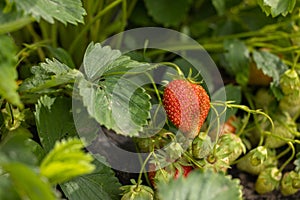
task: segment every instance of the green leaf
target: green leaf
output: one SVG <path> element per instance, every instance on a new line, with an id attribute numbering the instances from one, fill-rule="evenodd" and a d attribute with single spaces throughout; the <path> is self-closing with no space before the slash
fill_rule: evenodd
<path id="1" fill-rule="evenodd" d="M 0 61 L 1 59 L 0 66 L 0 95 L 8 101 L 13 104 L 21 108 L 23 107 L 23 105 L 17 92 L 18 86 L 16 82 L 17 76 L 16 63 L 17 65 L 17 59 L 16 55 L 17 51 L 15 44 L 11 37 L 4 35 L 0 35 Z"/>
<path id="2" fill-rule="evenodd" d="M 145 90 L 139 87 L 129 80 L 111 76 L 113 77 L 108 77 L 102 82 L 100 86 L 87 81 L 83 79 L 79 82 L 79 92 L 83 99 L 83 103 L 87 108 L 88 113 L 100 123 L 109 129 L 113 129 L 117 133 L 129 136 L 137 136 L 138 132 L 142 130 L 142 126 L 147 124 L 147 119 L 149 118 L 150 104 L 150 96 L 145 91 Z"/>
<path id="3" fill-rule="evenodd" d="M 147 63 L 138 62 L 133 60 L 131 60 L 129 56 L 125 56 L 118 50 L 113 50 L 108 46 L 102 47 L 100 43 L 91 43 L 87 48 L 84 56 L 83 63 L 83 67 L 87 80 L 94 82 L 100 79 L 101 76 L 108 76 L 115 75 L 119 77 L 123 75 L 130 70 L 130 74 L 144 72 L 152 69 L 156 67 L 155 65 L 151 65 Z"/>
<path id="4" fill-rule="evenodd" d="M 86 75 L 88 79 L 92 79 L 95 77 L 100 77 L 103 73 L 105 71 L 109 70 L 109 64 L 110 64 L 115 60 L 121 56 L 121 52 L 117 50 L 113 50 L 108 46 L 106 46 L 102 47 L 100 43 L 91 43 L 87 48 L 84 56 L 83 63 L 85 75 Z"/>
<path id="5" fill-rule="evenodd" d="M 212 3 L 220 16 L 224 14 L 226 9 L 226 1 L 224 0 L 212 0 Z"/>
<path id="6" fill-rule="evenodd" d="M 69 67 L 73 69 L 74 67 L 75 69 L 75 65 L 74 63 L 71 56 L 70 55 L 65 49 L 61 48 L 55 48 L 51 46 L 46 46 L 46 47 L 52 55 L 55 58 Z"/>
<path id="7" fill-rule="evenodd" d="M 212 0 L 212 3 L 215 8 L 217 11 L 218 15 L 224 15 L 226 10 L 228 10 L 235 5 L 238 5 L 236 4 L 241 3 L 241 0 Z"/>
<path id="8" fill-rule="evenodd" d="M 296 4 L 296 0 L 258 0 L 258 3 L 261 8 L 266 14 L 267 16 L 271 14 L 273 18 L 274 17 L 275 17 L 281 14 L 281 15 L 286 16 L 287 14 L 292 12 Z"/>
<path id="9" fill-rule="evenodd" d="M 241 41 L 236 39 L 232 39 L 234 40 L 225 40 L 224 43 L 224 47 L 227 52 L 226 54 L 225 52 L 226 69 L 229 73 L 235 76 L 237 82 L 241 85 L 245 85 L 248 83 L 249 69 L 249 52 L 246 45 Z"/>
<path id="10" fill-rule="evenodd" d="M 253 58 L 256 64 L 258 69 L 261 69 L 264 74 L 269 76 L 273 78 L 273 82 L 280 84 L 279 83 L 280 75 L 284 73 L 288 68 L 281 60 L 278 56 L 266 51 L 255 51 L 257 50 L 253 51 Z"/>
<path id="11" fill-rule="evenodd" d="M 27 143 L 25 144 L 29 146 L 32 153 L 34 154 L 38 161 L 39 164 L 45 156 L 45 154 L 46 154 L 44 150 L 41 146 L 40 144 L 35 141 L 31 139 L 29 139 L 25 142 Z"/>
<path id="12" fill-rule="evenodd" d="M 19 128 L 12 131 L 8 132 L 8 134 L 1 143 L 0 146 L 0 152 L 1 152 L 11 161 L 16 161 L 24 163 L 30 165 L 34 165 L 38 162 L 35 156 L 31 150 L 31 147 L 27 140 L 30 140 L 31 134 L 27 129 L 20 127 Z"/>
<path id="13" fill-rule="evenodd" d="M 12 180 L 14 189 L 18 192 L 19 196 L 23 199 L 40 200 L 42 196 L 44 200 L 45 199 L 50 200 L 55 200 L 56 198 L 54 192 L 53 192 L 50 184 L 39 176 L 30 168 L 22 163 L 12 162 L 13 163 L 8 163 L 4 165 L 3 166 L 4 171 L 5 171 L 9 173 L 9 178 Z"/>
<path id="14" fill-rule="evenodd" d="M 142 130 L 142 126 L 147 124 L 147 120 L 150 116 L 150 97 L 140 85 L 143 85 L 143 82 L 149 78 L 143 73 L 156 67 L 156 65 L 151 65 L 131 60 L 129 56 L 121 56 L 121 51 L 113 50 L 109 47 L 101 47 L 101 45 L 91 43 L 87 49 L 84 59 L 84 69 L 87 79 L 78 79 L 78 83 L 79 93 L 82 98 L 83 104 L 87 109 L 88 113 L 99 123 L 105 126 L 109 129 L 112 129 L 118 133 L 129 136 L 136 136 Z"/>
<path id="15" fill-rule="evenodd" d="M 0 199 L 3 200 L 19 200 L 20 198 L 18 194 L 13 186 L 12 182 L 11 181 L 7 175 L 0 175 Z"/>
<path id="16" fill-rule="evenodd" d="M 179 23 L 183 21 L 191 5 L 191 1 L 189 0 L 175 0 L 177 1 L 169 0 L 161 0 L 157 1 L 149 0 L 144 0 L 146 7 L 148 11 L 149 15 L 151 15 L 155 21 L 162 24 L 166 26 L 175 26 L 179 24 Z"/>
<path id="17" fill-rule="evenodd" d="M 148 15 L 147 10 L 145 6 L 144 1 L 137 1 L 136 5 L 131 14 L 129 17 L 130 23 L 140 27 L 147 27 L 154 26 L 155 24 L 152 19 L 151 16 Z"/>
<path id="18" fill-rule="evenodd" d="M 101 162 L 95 159 L 93 163 L 97 166 L 93 173 L 81 176 L 64 183 L 60 184 L 60 186 L 67 198 L 71 200 L 79 200 L 83 199 L 96 200 L 102 199 L 119 200 L 120 198 L 120 191 L 119 189 L 121 185 L 118 181 L 114 174 L 113 170 L 101 161 Z"/>
<path id="19" fill-rule="evenodd" d="M 86 13 L 85 9 L 83 8 L 81 0 L 33 0 L 35 1 L 29 0 L 13 0 L 18 8 L 26 13 L 31 15 L 39 21 L 41 17 L 42 18 L 50 23 L 54 23 L 54 19 L 55 19 L 65 24 L 68 22 L 73 24 L 75 25 L 78 23 L 83 23 L 84 20 L 83 17 Z"/>
<path id="20" fill-rule="evenodd" d="M 196 170 L 191 172 L 187 178 L 181 177 L 176 180 L 172 180 L 166 184 L 167 183 L 161 182 L 158 185 L 158 194 L 160 199 L 167 200 L 187 200 L 185 199 L 192 200 L 238 200 L 242 199 L 242 195 L 241 188 L 237 179 L 234 180 L 227 176 L 209 171 L 203 172 L 198 171 L 200 170 Z"/>
<path id="21" fill-rule="evenodd" d="M 49 181 L 53 184 L 61 183 L 69 180 L 73 178 L 85 174 L 90 173 L 96 168 L 91 162 L 93 161 L 93 157 L 87 153 L 82 150 L 84 146 L 80 139 L 75 138 L 73 139 L 71 138 L 67 140 L 57 141 L 54 147 L 46 156 L 43 160 L 40 166 L 40 171 L 41 175 L 47 177 Z"/>
<path id="22" fill-rule="evenodd" d="M 34 76 L 25 80 L 19 88 L 20 92 L 37 92 L 53 87 L 65 84 L 72 83 L 73 83 L 78 76 L 81 76 L 81 74 L 78 70 L 69 68 L 68 66 L 62 63 L 55 59 L 54 60 L 46 59 L 46 63 L 42 63 L 38 66 L 33 66 L 31 70 Z"/>
<path id="23" fill-rule="evenodd" d="M 51 98 L 47 96 L 41 97 L 36 106 L 36 110 L 35 115 L 37 128 L 39 137 L 43 148 L 44 148 L 45 152 L 49 152 L 53 148 L 56 141 L 64 138 L 67 136 L 73 136 L 77 135 L 71 111 L 71 107 L 72 103 L 71 99 L 63 97 Z"/>
<path id="24" fill-rule="evenodd" d="M 10 32 L 15 31 L 34 21 L 34 19 L 33 18 L 28 16 L 24 16 L 24 13 L 20 11 L 18 11 L 14 9 L 9 12 L 5 12 L 5 10 L 4 6 L 0 4 L 0 34 L 6 33 Z"/>

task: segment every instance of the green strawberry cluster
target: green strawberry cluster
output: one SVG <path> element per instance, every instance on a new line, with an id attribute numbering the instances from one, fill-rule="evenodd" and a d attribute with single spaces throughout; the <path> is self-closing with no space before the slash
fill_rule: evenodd
<path id="1" fill-rule="evenodd" d="M 300 112 L 300 79 L 298 73 L 293 69 L 289 69 L 281 76 L 280 81 L 280 86 L 284 95 L 279 104 L 280 109 L 285 111 L 287 112 L 293 117 Z"/>

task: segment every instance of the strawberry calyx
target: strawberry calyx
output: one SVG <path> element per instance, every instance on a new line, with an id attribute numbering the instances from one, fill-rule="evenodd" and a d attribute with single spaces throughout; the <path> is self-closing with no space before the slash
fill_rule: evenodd
<path id="1" fill-rule="evenodd" d="M 141 181 L 138 185 L 133 178 L 131 181 L 132 185 L 126 185 L 119 188 L 124 192 L 122 192 L 122 196 L 121 200 L 125 200 L 146 199 L 154 199 L 154 192 L 151 187 L 145 186 L 146 185 L 141 185 Z"/>
<path id="2" fill-rule="evenodd" d="M 190 68 L 189 73 L 186 79 L 188 79 L 186 80 L 190 82 L 190 83 L 199 85 L 203 83 L 203 80 L 199 81 L 196 81 L 197 79 L 200 75 L 200 73 L 198 73 L 194 76 L 192 76 L 192 68 L 191 70 Z"/>

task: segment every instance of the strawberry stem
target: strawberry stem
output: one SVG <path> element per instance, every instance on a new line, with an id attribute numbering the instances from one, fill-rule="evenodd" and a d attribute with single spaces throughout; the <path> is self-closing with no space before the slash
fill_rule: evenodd
<path id="1" fill-rule="evenodd" d="M 143 163 L 140 170 L 136 186 L 136 189 L 138 189 L 141 183 L 141 180 L 143 172 L 145 169 L 145 167 L 148 161 L 152 155 L 153 153 L 153 151 L 149 153 L 149 154 Z"/>
<path id="2" fill-rule="evenodd" d="M 295 149 L 293 144 L 291 143 L 293 142 L 288 142 L 289 147 L 292 149 L 292 155 L 288 158 L 290 159 L 286 160 L 284 164 L 280 167 L 279 172 L 282 172 L 283 170 L 287 165 L 288 164 L 291 162 L 295 155 Z"/>
<path id="3" fill-rule="evenodd" d="M 248 122 L 250 116 L 248 115 L 253 114 L 254 116 L 254 118 L 255 124 L 261 134 L 261 137 L 259 142 L 259 146 L 261 146 L 263 142 L 265 133 L 261 128 L 258 123 L 258 121 L 255 115 L 262 115 L 267 119 L 268 119 L 271 125 L 271 132 L 274 132 L 274 124 L 272 119 L 269 115 L 264 112 L 260 110 L 258 110 L 250 109 L 248 106 L 242 105 L 233 104 L 233 101 L 227 101 L 225 102 L 218 101 L 211 103 L 211 105 L 220 106 L 224 106 L 228 108 L 236 108 L 244 111 L 248 113 L 247 120 L 247 122 Z M 245 123 L 242 128 L 237 135 L 240 136 L 248 123 L 247 123 Z"/>
<path id="4" fill-rule="evenodd" d="M 300 55 L 298 51 L 297 53 L 293 60 L 292 70 L 294 70 L 295 69 L 297 64 L 299 60 Z"/>
<path id="5" fill-rule="evenodd" d="M 168 176 L 164 170 L 162 170 L 163 168 L 160 163 L 159 159 L 155 153 L 153 151 L 153 155 L 155 162 L 156 160 L 155 165 L 156 166 L 158 166 L 158 169 L 161 170 L 162 175 L 166 181 Z"/>
<path id="6" fill-rule="evenodd" d="M 191 68 L 189 69 L 189 73 L 187 79 L 187 80 L 193 84 L 200 84 L 203 82 L 201 81 L 196 81 L 197 77 L 198 78 L 200 74 L 199 71 L 193 78 L 192 75 L 193 72 Z"/>
<path id="7" fill-rule="evenodd" d="M 276 160 L 278 160 L 283 156 L 288 153 L 291 149 L 290 145 L 288 148 L 287 148 L 279 154 L 276 156 Z"/>
<path id="8" fill-rule="evenodd" d="M 243 121 L 243 125 L 239 131 L 236 135 L 239 136 L 243 133 L 249 121 L 251 114 L 249 113 L 247 113 L 247 116 L 244 122 Z"/>
<path id="9" fill-rule="evenodd" d="M 159 64 L 164 65 L 166 65 L 172 67 L 177 71 L 178 75 L 184 77 L 184 75 L 179 66 L 174 63 L 170 62 L 162 62 Z"/>
<path id="10" fill-rule="evenodd" d="M 184 156 L 190 161 L 195 164 L 195 165 L 201 169 L 202 167 L 203 169 L 203 166 L 199 164 L 199 162 L 194 159 L 192 155 L 189 154 L 191 153 L 185 152 L 184 151 Z"/>
<path id="11" fill-rule="evenodd" d="M 160 96 L 159 91 L 156 85 L 154 80 L 153 79 L 153 78 L 149 73 L 145 73 L 150 80 L 153 86 L 154 90 L 156 94 L 160 104 L 162 105 L 162 101 Z"/>
<path id="12" fill-rule="evenodd" d="M 277 138 L 278 139 L 282 140 L 288 143 L 289 142 L 300 144 L 300 140 L 290 139 L 276 135 L 275 135 L 268 131 L 264 131 L 263 134 L 266 135 Z"/>
<path id="13" fill-rule="evenodd" d="M 11 123 L 13 126 L 14 122 L 14 116 L 11 104 L 8 104 L 9 111 L 11 116 Z"/>
<path id="14" fill-rule="evenodd" d="M 225 105 L 224 108 L 220 113 L 219 115 L 216 108 L 215 108 L 213 103 L 210 103 L 210 106 L 212 109 L 216 114 L 216 118 L 210 123 L 208 128 L 207 128 L 206 132 L 209 133 L 210 129 L 211 129 L 213 124 L 217 121 L 219 121 L 219 118 L 226 113 L 227 108 Z M 217 127 L 217 133 L 221 132 L 220 131 L 220 129 L 219 131 L 220 127 Z M 220 122 L 219 123 L 220 125 Z"/>
<path id="15" fill-rule="evenodd" d="M 219 138 L 220 124 L 220 118 L 219 114 L 217 110 L 214 106 L 211 106 L 211 108 L 215 113 L 217 116 L 217 132 L 215 140 L 215 144 L 214 144 L 212 156 L 213 155 L 214 157 L 217 151 L 217 143 Z"/>
<path id="16" fill-rule="evenodd" d="M 300 116 L 300 110 L 299 110 L 292 119 L 293 121 L 297 121 L 295 120 L 298 119 Z"/>

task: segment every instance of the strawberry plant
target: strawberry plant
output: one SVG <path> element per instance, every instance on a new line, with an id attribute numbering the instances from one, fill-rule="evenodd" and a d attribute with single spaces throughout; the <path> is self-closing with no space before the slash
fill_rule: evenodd
<path id="1" fill-rule="evenodd" d="M 300 91 L 299 39 L 300 17 L 300 0 L 232 0 L 173 1 L 169 0 L 152 1 L 148 0 L 60 0 L 7 0 L 0 2 L 0 199 L 68 199 L 72 200 L 89 199 L 120 199 L 125 200 L 180 199 L 300 199 Z"/>

